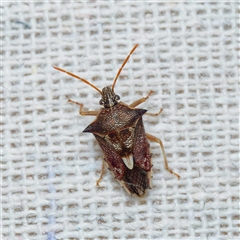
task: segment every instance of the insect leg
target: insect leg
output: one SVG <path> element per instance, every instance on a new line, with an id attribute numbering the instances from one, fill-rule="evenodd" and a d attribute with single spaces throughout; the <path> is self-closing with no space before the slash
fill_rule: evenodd
<path id="1" fill-rule="evenodd" d="M 144 114 L 146 115 L 153 116 L 157 116 L 164 110 L 161 108 L 158 113 L 148 113 L 148 112 Z"/>
<path id="2" fill-rule="evenodd" d="M 128 106 L 132 107 L 135 107 L 142 103 L 146 101 L 153 92 L 154 91 L 150 91 L 147 96 L 137 100 Z M 164 110 L 161 108 L 158 113 L 145 113 L 146 115 L 153 116 L 157 116 Z"/>
<path id="3" fill-rule="evenodd" d="M 165 169 L 169 171 L 171 173 L 178 177 L 179 180 L 180 176 L 176 173 L 174 172 L 169 168 L 165 152 L 164 147 L 162 141 L 158 138 L 152 135 L 146 133 L 146 136 L 149 140 L 154 142 L 159 143 L 161 149 L 163 154 L 165 166 Z"/>
<path id="4" fill-rule="evenodd" d="M 141 98 L 137 100 L 128 106 L 135 108 L 133 107 L 135 107 L 142 103 L 146 101 L 153 92 L 154 91 L 150 91 L 146 97 Z"/>
<path id="5" fill-rule="evenodd" d="M 76 104 L 80 106 L 79 114 L 81 115 L 88 116 L 97 116 L 99 112 L 100 111 L 84 111 L 82 110 L 84 105 L 81 103 L 74 101 L 70 99 L 68 99 L 68 103 L 69 102 Z"/>
<path id="6" fill-rule="evenodd" d="M 104 169 L 104 161 L 102 161 L 102 166 L 101 173 L 99 178 L 96 182 L 96 185 L 99 186 L 99 182 L 100 182 L 105 172 Z"/>

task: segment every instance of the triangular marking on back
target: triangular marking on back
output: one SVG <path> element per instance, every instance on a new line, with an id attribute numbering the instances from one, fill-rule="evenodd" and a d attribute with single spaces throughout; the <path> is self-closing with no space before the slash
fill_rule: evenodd
<path id="1" fill-rule="evenodd" d="M 131 170 L 132 169 L 133 169 L 134 164 L 133 159 L 133 155 L 131 154 L 126 157 L 122 157 L 122 159 L 127 168 Z"/>

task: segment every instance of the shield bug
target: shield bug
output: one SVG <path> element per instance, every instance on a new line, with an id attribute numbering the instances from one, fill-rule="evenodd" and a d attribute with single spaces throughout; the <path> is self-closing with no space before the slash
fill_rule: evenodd
<path id="1" fill-rule="evenodd" d="M 113 91 L 118 78 L 123 68 L 133 52 L 137 48 L 138 44 L 136 44 L 125 59 L 117 73 L 112 85 L 105 87 L 101 90 L 86 80 L 72 73 L 57 67 L 54 67 L 55 69 L 65 73 L 82 81 L 89 85 L 99 92 L 101 96 L 100 103 L 105 108 L 95 111 L 83 111 L 83 104 L 70 100 L 67 100 L 80 106 L 79 114 L 87 116 L 86 115 L 96 116 L 96 119 L 82 131 L 85 132 L 92 133 L 96 139 L 103 152 L 104 158 L 102 165 L 102 171 L 100 176 L 96 183 L 98 185 L 104 173 L 104 162 L 115 177 L 130 195 L 135 195 L 141 197 L 145 195 L 146 190 L 151 188 L 152 155 L 150 151 L 150 146 L 148 140 L 158 143 L 162 151 L 166 170 L 175 175 L 179 178 L 180 176 L 172 171 L 168 166 L 167 160 L 162 141 L 158 138 L 145 132 L 143 122 L 142 115 L 147 114 L 153 116 L 159 115 L 162 110 L 155 114 L 147 113 L 146 109 L 134 108 L 147 100 L 152 91 L 145 97 L 139 99 L 129 105 L 119 101 L 120 97 Z"/>

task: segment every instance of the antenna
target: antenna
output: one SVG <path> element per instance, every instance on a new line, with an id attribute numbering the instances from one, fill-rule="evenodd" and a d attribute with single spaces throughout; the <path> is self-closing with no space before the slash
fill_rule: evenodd
<path id="1" fill-rule="evenodd" d="M 118 71 L 118 72 L 116 76 L 112 85 L 112 90 L 114 93 L 114 87 L 121 72 L 126 63 L 134 51 L 138 46 L 138 44 L 136 44 L 130 52 L 122 64 L 122 65 Z"/>
<path id="2" fill-rule="evenodd" d="M 80 77 L 76 75 L 61 68 L 54 66 L 53 68 L 57 70 L 67 74 L 71 76 L 80 80 L 89 85 L 96 90 L 102 95 L 102 91 L 98 88 L 83 78 Z"/>

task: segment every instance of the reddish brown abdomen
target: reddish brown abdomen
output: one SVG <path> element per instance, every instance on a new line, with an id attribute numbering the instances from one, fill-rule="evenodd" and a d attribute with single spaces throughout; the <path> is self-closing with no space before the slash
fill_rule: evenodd
<path id="1" fill-rule="evenodd" d="M 140 196 L 144 195 L 146 189 L 150 187 L 151 156 L 149 145 L 146 137 L 142 120 L 142 115 L 148 110 L 142 109 L 133 109 L 123 103 L 119 103 L 115 107 L 102 109 L 94 122 L 89 125 L 83 132 L 89 132 L 93 133 L 99 144 L 104 154 L 104 158 L 113 174 L 130 193 Z M 133 160 L 133 167 L 132 169 L 124 163 L 123 158 Z"/>

